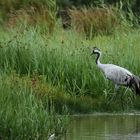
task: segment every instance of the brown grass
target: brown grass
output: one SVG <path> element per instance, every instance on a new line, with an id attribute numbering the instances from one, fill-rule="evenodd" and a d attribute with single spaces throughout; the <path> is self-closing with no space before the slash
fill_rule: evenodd
<path id="1" fill-rule="evenodd" d="M 119 23 L 117 11 L 117 9 L 113 7 L 108 7 L 98 8 L 100 7 L 92 8 L 94 7 L 87 8 L 85 7 L 83 8 L 78 9 L 74 8 L 69 10 L 69 12 L 71 19 L 72 26 L 79 32 L 86 33 L 86 35 L 90 36 L 90 35 L 94 36 L 96 34 L 108 34 L 112 33 L 112 32 Z"/>
<path id="2" fill-rule="evenodd" d="M 38 24 L 45 23 L 48 27 L 49 31 L 52 32 L 55 25 L 56 16 L 54 12 L 50 12 L 47 8 L 46 6 L 42 6 L 38 8 L 37 7 L 29 6 L 31 7 L 23 8 L 22 8 L 18 10 L 14 10 L 9 13 L 8 12 L 8 17 L 5 23 L 6 27 L 11 28 L 15 27 L 19 24 L 22 24 L 27 23 L 25 24 L 30 25 L 34 26 Z"/>

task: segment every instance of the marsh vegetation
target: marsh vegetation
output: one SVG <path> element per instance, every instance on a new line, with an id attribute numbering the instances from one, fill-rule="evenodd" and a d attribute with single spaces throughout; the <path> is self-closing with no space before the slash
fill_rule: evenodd
<path id="1" fill-rule="evenodd" d="M 7 3 L 1 0 L 2 4 L 0 25 L 0 109 L 0 137 L 3 139 L 45 139 L 50 134 L 55 132 L 56 134 L 61 135 L 66 131 L 69 113 L 81 113 L 106 112 L 134 112 L 140 110 L 140 99 L 137 97 L 130 91 L 123 95 L 125 89 L 121 89 L 120 93 L 116 96 L 115 100 L 110 102 L 110 98 L 114 89 L 113 85 L 109 82 L 105 80 L 102 74 L 97 68 L 95 62 L 95 58 L 90 55 L 93 46 L 97 46 L 103 51 L 102 62 L 105 63 L 113 63 L 125 67 L 140 77 L 140 64 L 139 54 L 140 50 L 139 43 L 140 34 L 139 21 L 131 9 L 126 13 L 121 6 L 107 5 L 94 6 L 68 9 L 67 13 L 70 18 L 69 26 L 65 29 L 63 27 L 63 20 L 61 16 L 57 16 L 58 8 L 56 1 L 45 1 L 39 2 L 21 1 L 21 4 L 10 1 Z"/>

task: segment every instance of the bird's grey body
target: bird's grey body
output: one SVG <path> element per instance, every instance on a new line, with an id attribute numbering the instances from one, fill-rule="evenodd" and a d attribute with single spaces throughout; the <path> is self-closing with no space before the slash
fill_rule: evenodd
<path id="1" fill-rule="evenodd" d="M 98 64 L 98 67 L 102 70 L 104 74 L 107 79 L 112 81 L 114 84 L 121 85 L 125 85 L 127 86 L 130 81 L 131 77 L 133 74 L 129 71 L 123 68 L 116 65 L 110 64 Z"/>
<path id="2" fill-rule="evenodd" d="M 132 88 L 136 91 L 136 94 L 140 95 L 140 81 L 138 77 L 137 77 L 128 70 L 122 67 L 112 64 L 104 64 L 100 63 L 100 59 L 99 61 L 101 55 L 101 51 L 97 48 L 94 48 L 93 53 L 94 54 L 98 55 L 97 56 L 96 61 L 96 63 L 98 67 L 104 74 L 107 79 L 112 81 L 115 85 L 115 87 L 117 90 L 119 86 L 124 86 Z"/>

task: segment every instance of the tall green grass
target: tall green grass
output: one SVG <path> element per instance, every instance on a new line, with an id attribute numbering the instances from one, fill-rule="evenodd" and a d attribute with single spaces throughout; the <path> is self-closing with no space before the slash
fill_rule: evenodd
<path id="1" fill-rule="evenodd" d="M 125 67 L 140 77 L 139 54 L 140 49 L 139 44 L 139 38 L 140 28 L 133 29 L 128 26 L 122 29 L 113 27 L 113 32 L 111 36 L 103 34 L 95 36 L 90 39 L 84 34 L 79 34 L 73 29 L 64 30 L 59 19 L 56 21 L 55 15 L 56 9 L 50 8 L 49 19 L 50 27 L 54 22 L 53 31 L 46 22 L 40 22 L 40 13 L 36 12 L 34 13 L 37 23 L 32 26 L 28 21 L 32 12 L 28 15 L 26 9 L 21 10 L 22 15 L 16 11 L 17 13 L 15 19 L 18 20 L 17 24 L 11 28 L 6 28 L 0 27 L 0 108 L 0 139 L 47 139 L 49 134 L 54 133 L 58 136 L 61 136 L 66 130 L 68 122 L 68 111 L 75 113 L 79 112 L 86 113 L 100 111 L 134 111 L 140 109 L 139 98 L 135 96 L 131 91 L 124 95 L 124 89 L 122 89 L 113 102 L 111 93 L 114 91 L 114 85 L 107 81 L 97 67 L 95 63 L 95 57 L 90 55 L 93 47 L 96 46 L 102 50 L 103 54 L 100 62 L 107 63 L 113 63 Z M 24 21 L 23 17 L 28 17 Z M 52 31 L 50 35 L 49 29 Z M 46 17 L 44 12 L 43 17 Z M 111 26 L 109 25 L 108 31 Z M 108 16 L 110 17 L 110 12 Z M 109 24 L 110 22 L 105 23 Z"/>
<path id="2" fill-rule="evenodd" d="M 0 49 L 0 68 L 5 71 L 14 69 L 17 73 L 24 74 L 29 74 L 31 75 L 35 73 L 39 75 L 45 75 L 47 82 L 60 88 L 67 91 L 70 95 L 76 98 L 83 96 L 89 96 L 96 100 L 97 109 L 98 110 L 102 109 L 106 102 L 105 95 L 106 97 L 106 92 L 113 92 L 113 85 L 109 82 L 105 80 L 102 74 L 97 67 L 95 63 L 95 57 L 90 55 L 93 46 L 95 45 L 101 49 L 103 53 L 103 58 L 102 56 L 101 62 L 106 63 L 113 63 L 124 67 L 130 70 L 135 74 L 139 76 L 139 62 L 140 64 L 139 55 L 140 50 L 139 45 L 139 29 L 135 30 L 130 30 L 122 32 L 117 31 L 111 36 L 98 36 L 91 40 L 87 40 L 85 36 L 82 36 L 72 30 L 68 30 L 66 31 L 59 27 L 61 26 L 57 24 L 55 31 L 51 36 L 43 32 L 40 27 L 33 28 L 28 26 L 28 30 L 24 30 L 22 33 L 18 32 L 14 29 L 9 32 L 3 32 L 3 36 L 1 36 L 0 41 L 1 48 Z M 129 107 L 135 109 L 132 104 L 127 103 Z M 119 106 L 116 105 L 119 110 L 120 106 Z M 110 111 L 111 107 L 110 105 L 109 109 Z M 102 110 L 106 110 L 105 108 Z M 120 102 L 120 100 L 117 101 Z"/>
<path id="3" fill-rule="evenodd" d="M 51 104 L 46 103 L 49 101 L 47 96 L 44 96 L 44 102 L 35 96 L 35 93 L 32 86 L 31 88 L 29 85 L 29 78 L 22 78 L 18 76 L 15 74 L 10 74 L 1 73 L 0 76 L 0 135 L 1 139 L 28 139 L 26 140 L 32 139 L 43 140 L 48 138 L 50 134 L 55 133 L 56 136 L 60 136 L 65 132 L 68 120 L 68 118 L 66 114 L 62 111 L 63 116 L 57 115 L 55 111 L 53 103 Z"/>

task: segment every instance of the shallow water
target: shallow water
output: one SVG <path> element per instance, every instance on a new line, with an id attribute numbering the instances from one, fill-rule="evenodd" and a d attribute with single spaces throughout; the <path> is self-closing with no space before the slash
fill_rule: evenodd
<path id="1" fill-rule="evenodd" d="M 132 115 L 128 114 L 124 115 L 111 115 L 107 114 L 105 115 L 87 115 L 73 116 L 71 120 L 72 120 L 69 126 L 68 131 L 64 139 L 62 140 L 140 140 L 140 115 Z"/>

